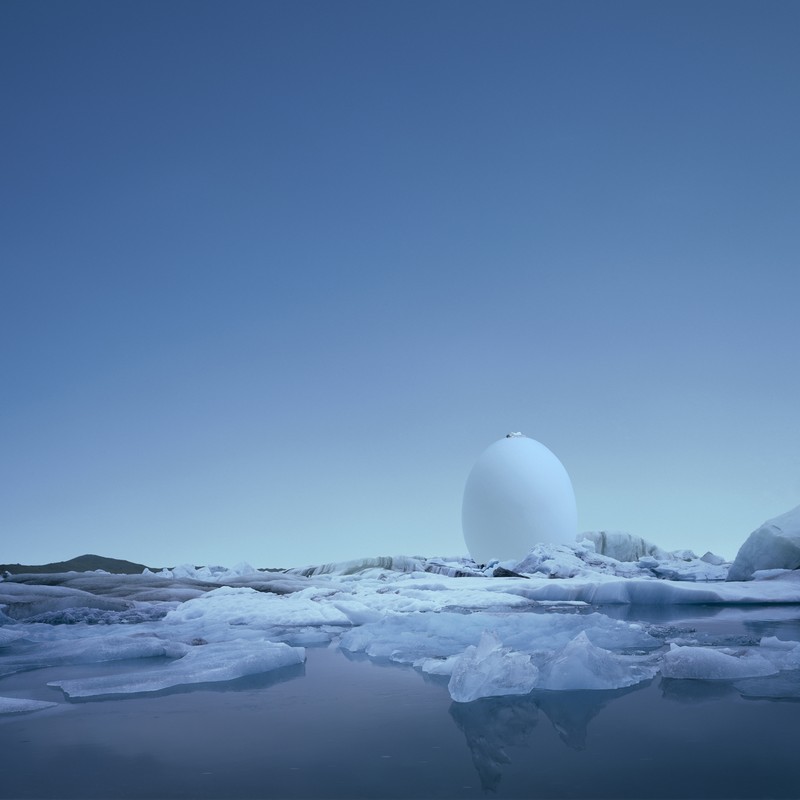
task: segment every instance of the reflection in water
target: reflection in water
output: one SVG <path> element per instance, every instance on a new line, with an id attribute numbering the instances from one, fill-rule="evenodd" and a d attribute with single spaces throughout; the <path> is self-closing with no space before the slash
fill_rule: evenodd
<path id="1" fill-rule="evenodd" d="M 502 776 L 502 765 L 511 763 L 505 749 L 510 746 L 523 747 L 528 743 L 532 730 L 538 722 L 538 707 L 532 695 L 523 696 L 484 698 L 468 703 L 451 703 L 449 713 L 465 736 L 473 762 L 480 778 L 483 789 L 496 790 Z"/>
<path id="2" fill-rule="evenodd" d="M 643 605 L 617 604 L 596 606 L 592 608 L 607 616 L 628 622 L 644 622 L 654 624 L 662 624 L 676 622 L 689 624 L 689 620 L 696 621 L 703 621 L 712 619 L 719 616 L 723 611 L 725 607 L 719 604 L 697 605 L 665 604 Z"/>
<path id="3" fill-rule="evenodd" d="M 737 681 L 734 685 L 737 691 L 744 697 L 750 699 L 763 699 L 796 703 L 800 700 L 800 670 L 794 670 L 780 673 L 774 676 L 748 678 Z"/>
<path id="4" fill-rule="evenodd" d="M 663 698 L 682 703 L 691 704 L 739 695 L 748 699 L 764 699 L 797 703 L 800 699 L 800 670 L 782 672 L 766 676 L 740 679 L 735 681 L 661 678 L 659 686 Z"/>
<path id="5" fill-rule="evenodd" d="M 265 690 L 282 683 L 304 677 L 306 673 L 306 663 L 302 662 L 297 664 L 292 664 L 262 673 L 256 673 L 225 681 L 189 683 L 179 684 L 155 691 L 145 692 L 129 692 L 113 695 L 94 695 L 83 697 L 64 697 L 68 704 L 104 703 L 110 699 L 125 700 L 146 697 L 154 698 L 180 694 L 190 694 L 200 691 L 220 693 Z M 148 671 L 140 667 L 138 671 L 131 673 L 132 677 Z"/>
<path id="6" fill-rule="evenodd" d="M 619 604 L 596 606 L 592 608 L 609 617 L 630 622 L 642 622 L 654 624 L 676 623 L 690 627 L 698 624 L 719 622 L 746 630 L 769 630 L 773 636 L 778 629 L 800 632 L 800 615 L 797 604 L 787 604 L 765 605 L 761 604 L 745 605 L 708 604 L 639 605 Z M 790 635 L 781 638 L 797 638 Z"/>
<path id="7" fill-rule="evenodd" d="M 766 636 L 776 636 L 781 639 L 792 641 L 800 641 L 800 621 L 798 612 L 796 607 L 790 609 L 786 608 L 778 609 L 786 615 L 778 619 L 745 619 L 744 626 L 757 641 Z"/>
<path id="8" fill-rule="evenodd" d="M 533 729 L 537 724 L 540 710 L 547 716 L 561 739 L 570 748 L 581 751 L 586 745 L 588 724 L 606 706 L 615 699 L 646 687 L 649 683 L 609 691 L 539 691 L 528 695 L 485 698 L 469 703 L 451 703 L 449 713 L 465 736 L 470 753 L 484 790 L 496 790 L 502 778 L 502 766 L 512 762 L 505 748 L 526 746 L 531 742 Z"/>
<path id="9" fill-rule="evenodd" d="M 681 703 L 693 705 L 700 702 L 717 700 L 723 698 L 733 696 L 737 693 L 732 683 L 727 681 L 666 678 L 662 678 L 659 683 L 659 687 L 664 698 Z"/>
<path id="10" fill-rule="evenodd" d="M 609 703 L 621 697 L 646 687 L 651 682 L 644 682 L 633 686 L 608 691 L 591 690 L 568 692 L 540 692 L 536 698 L 537 705 L 549 718 L 562 741 L 572 749 L 581 750 L 585 748 L 588 725 Z"/>

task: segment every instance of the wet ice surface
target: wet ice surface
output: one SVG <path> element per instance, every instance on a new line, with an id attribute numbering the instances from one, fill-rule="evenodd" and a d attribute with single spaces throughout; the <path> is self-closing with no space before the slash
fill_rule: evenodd
<path id="1" fill-rule="evenodd" d="M 789 747 L 800 718 L 800 573 L 782 570 L 747 583 L 697 581 L 699 559 L 683 558 L 683 580 L 664 580 L 648 554 L 628 563 L 575 547 L 531 553 L 525 577 L 494 578 L 467 561 L 396 558 L 278 573 L 250 568 L 178 568 L 169 574 L 128 576 L 88 573 L 18 576 L 0 582 L 0 745 L 20 767 L 0 787 L 0 797 L 167 796 L 471 796 L 490 788 L 504 795 L 591 797 L 797 796 Z M 73 783 L 60 783 L 39 768 L 46 748 L 54 748 Z M 743 737 L 734 731 L 750 732 L 747 777 L 735 755 Z M 110 783 L 92 789 L 99 760 Z M 631 604 L 632 597 L 649 598 L 649 605 Z"/>

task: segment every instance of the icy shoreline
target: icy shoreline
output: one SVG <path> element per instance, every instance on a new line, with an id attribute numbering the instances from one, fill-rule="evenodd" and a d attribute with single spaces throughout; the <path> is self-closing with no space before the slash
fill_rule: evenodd
<path id="1" fill-rule="evenodd" d="M 227 681 L 304 662 L 306 646 L 332 646 L 380 660 L 412 665 L 422 672 L 448 678 L 451 697 L 458 701 L 541 690 L 562 691 L 621 689 L 661 675 L 674 679 L 729 680 L 758 678 L 764 696 L 796 696 L 800 682 L 800 642 L 759 639 L 734 640 L 613 618 L 602 611 L 604 605 L 625 604 L 658 607 L 718 606 L 730 609 L 767 605 L 800 606 L 800 571 L 772 570 L 746 582 L 724 581 L 727 564 L 715 564 L 688 553 L 645 555 L 626 563 L 598 553 L 586 542 L 573 546 L 539 546 L 521 563 L 480 567 L 467 559 L 384 558 L 265 573 L 242 563 L 234 568 L 185 566 L 158 573 L 119 575 L 97 572 L 6 576 L 0 583 L 0 696 L 3 675 L 41 667 L 140 659 L 143 668 L 106 677 L 50 681 L 70 699 L 133 695 L 200 683 Z M 38 706 L 0 703 L 0 711 L 33 710 Z M 666 569 L 683 576 L 683 581 L 660 577 Z M 710 569 L 716 580 L 699 580 L 698 575 Z"/>

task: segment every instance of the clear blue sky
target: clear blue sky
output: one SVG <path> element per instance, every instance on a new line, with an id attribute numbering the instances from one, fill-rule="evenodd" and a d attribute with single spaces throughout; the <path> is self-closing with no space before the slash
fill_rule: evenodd
<path id="1" fill-rule="evenodd" d="M 554 450 L 573 478 L 582 529 L 626 529 L 669 547 L 709 548 L 730 557 L 757 524 L 800 503 L 800 46 L 800 3 L 792 2 L 146 2 L 4 0 L 0 5 L 0 215 L 0 561 L 41 562 L 94 552 L 161 565 L 183 562 L 286 566 L 373 554 L 463 554 L 459 508 L 466 475 L 484 447 L 511 430 L 521 430 Z"/>

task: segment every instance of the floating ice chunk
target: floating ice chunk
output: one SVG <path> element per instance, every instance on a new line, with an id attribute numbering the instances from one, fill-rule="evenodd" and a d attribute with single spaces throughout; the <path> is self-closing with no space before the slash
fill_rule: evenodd
<path id="1" fill-rule="evenodd" d="M 193 579 L 197 578 L 197 568 L 191 564 L 186 563 L 175 566 L 171 571 L 170 577 L 178 579 L 184 578 Z M 168 570 L 164 570 L 163 572 L 168 572 Z"/>
<path id="2" fill-rule="evenodd" d="M 41 710 L 54 707 L 59 704 L 56 703 L 19 698 L 0 697 L 0 714 L 6 714 L 21 713 Z"/>
<path id="3" fill-rule="evenodd" d="M 127 610 L 131 606 L 127 601 L 106 597 L 100 597 L 85 591 L 61 586 L 29 584 L 7 580 L 0 585 L 0 607 L 5 615 L 15 620 L 25 620 L 43 613 L 73 608 L 90 608 L 120 611 Z M 105 580 L 108 576 L 92 575 L 98 580 Z"/>
<path id="4" fill-rule="evenodd" d="M 329 602 L 320 602 L 304 592 L 287 595 L 278 595 L 260 592 L 250 588 L 219 587 L 193 600 L 187 601 L 168 613 L 163 621 L 170 626 L 181 626 L 193 636 L 201 636 L 209 641 L 223 641 L 236 637 L 230 630 L 241 626 L 253 631 L 262 631 L 288 627 L 337 625 L 348 627 L 351 623 L 349 617 Z"/>
<path id="5" fill-rule="evenodd" d="M 330 601 L 333 607 L 344 615 L 352 624 L 359 625 L 380 620 L 384 612 L 364 603 L 354 599 L 347 599 L 345 600 L 336 600 Z"/>
<path id="6" fill-rule="evenodd" d="M 750 535 L 739 550 L 728 574 L 728 581 L 744 581 L 752 579 L 754 572 L 758 570 L 775 569 L 787 569 L 794 570 L 800 568 L 800 505 L 787 513 L 767 521 Z"/>
<path id="7" fill-rule="evenodd" d="M 12 642 L 21 638 L 25 635 L 21 631 L 8 629 L 7 627 L 0 627 L 0 647 L 4 647 Z"/>
<path id="8" fill-rule="evenodd" d="M 781 640 L 774 636 L 772 637 L 763 637 L 760 641 L 760 646 L 758 652 L 761 655 L 779 670 L 793 670 L 800 669 L 800 642 Z"/>
<path id="9" fill-rule="evenodd" d="M 689 550 L 668 553 L 638 537 L 622 533 L 599 532 L 586 535 L 594 536 L 597 542 L 587 539 L 576 545 L 536 545 L 523 560 L 512 567 L 515 572 L 532 575 L 540 573 L 550 578 L 563 578 L 584 577 L 597 581 L 606 576 L 629 578 L 657 577 L 677 581 L 717 581 L 726 579 L 729 564 L 721 560 L 718 564 L 697 557 Z"/>
<path id="10" fill-rule="evenodd" d="M 723 581 L 727 578 L 729 567 L 726 563 L 716 564 L 696 558 L 674 558 L 663 561 L 651 568 L 652 572 L 660 578 L 676 581 L 687 581 L 702 582 Z"/>
<path id="11" fill-rule="evenodd" d="M 750 582 L 746 584 L 687 582 L 639 578 L 624 579 L 601 575 L 583 575 L 569 580 L 520 581 L 512 586 L 507 585 L 505 590 L 538 601 L 581 601 L 595 605 L 614 604 L 667 605 L 676 604 L 800 604 L 800 569 L 768 581 Z"/>
<path id="12" fill-rule="evenodd" d="M 153 692 L 184 685 L 229 681 L 249 675 L 267 672 L 283 667 L 303 663 L 306 650 L 281 643 L 234 640 L 216 645 L 209 644 L 193 647 L 181 658 L 161 668 L 125 674 L 74 680 L 54 681 L 47 685 L 59 687 L 69 697 L 76 698 Z"/>
<path id="13" fill-rule="evenodd" d="M 627 533 L 599 531 L 585 534 L 586 538 L 576 545 L 536 545 L 525 558 L 511 568 L 518 572 L 529 574 L 541 573 L 553 578 L 589 577 L 597 579 L 604 575 L 613 575 L 626 578 L 659 576 L 659 578 L 680 581 L 712 581 L 723 580 L 727 577 L 728 564 L 714 554 L 707 554 L 708 558 L 698 559 L 692 551 L 682 550 L 669 553 L 639 537 Z"/>
<path id="14" fill-rule="evenodd" d="M 520 595 L 493 590 L 488 587 L 476 589 L 466 585 L 462 588 L 442 585 L 426 585 L 417 583 L 417 586 L 406 586 L 394 593 L 373 594 L 368 598 L 373 608 L 386 612 L 436 611 L 454 609 L 506 609 L 531 607 L 530 601 Z"/>
<path id="15" fill-rule="evenodd" d="M 76 631 L 77 635 L 71 635 L 75 628 L 70 628 L 70 635 L 64 637 L 56 628 L 52 635 L 44 636 L 38 632 L 32 631 L 27 638 L 34 639 L 33 647 L 26 647 L 23 653 L 11 653 L 0 659 L 0 667 L 18 671 L 40 667 L 158 657 L 176 657 L 184 654 L 187 649 L 186 645 L 162 639 L 153 635 L 131 634 L 127 635 L 114 633 L 116 628 L 106 627 L 90 631 Z"/>
<path id="16" fill-rule="evenodd" d="M 448 687 L 452 699 L 457 702 L 470 702 L 481 697 L 529 693 L 535 686 L 539 674 L 529 655 L 513 651 L 503 647 L 499 638 L 492 632 L 484 631 L 478 645 L 468 647 L 455 661 Z"/>
<path id="17" fill-rule="evenodd" d="M 661 667 L 662 676 L 670 678 L 716 680 L 729 680 L 770 675 L 778 672 L 778 668 L 760 654 L 749 650 L 740 655 L 735 655 L 707 647 L 690 647 L 671 644 L 670 649 L 663 657 Z"/>
<path id="18" fill-rule="evenodd" d="M 50 625 L 72 625 L 80 623 L 109 625 L 120 624 L 137 624 L 161 619 L 170 610 L 162 604 L 155 603 L 151 604 L 139 604 L 139 607 L 121 611 L 112 611 L 100 609 L 79 607 L 66 609 L 59 611 L 49 611 L 26 619 L 25 623 L 42 623 Z"/>
<path id="19" fill-rule="evenodd" d="M 596 552 L 622 562 L 634 562 L 645 556 L 652 556 L 660 560 L 667 558 L 668 554 L 663 549 L 639 536 L 620 531 L 593 531 L 580 534 L 580 537 L 593 543 Z"/>
<path id="20" fill-rule="evenodd" d="M 247 562 L 240 562 L 225 572 L 226 575 L 234 575 L 243 576 L 260 575 L 260 571 Z"/>
<path id="21" fill-rule="evenodd" d="M 509 567 L 512 571 L 523 574 L 533 574 L 540 573 L 552 578 L 569 578 L 584 572 L 587 566 L 569 545 L 540 544 L 533 547 L 531 551 L 520 561 Z"/>
<path id="22" fill-rule="evenodd" d="M 427 674 L 447 676 L 452 675 L 455 666 L 461 655 L 455 655 L 444 658 L 430 658 L 420 659 L 414 662 L 413 666 L 417 667 Z"/>
<path id="23" fill-rule="evenodd" d="M 585 632 L 581 631 L 576 637 L 566 644 L 560 652 L 547 663 L 539 688 L 565 691 L 586 690 L 606 690 L 617 689 L 633 685 L 653 677 L 657 671 L 656 667 L 641 657 L 620 655 L 592 644 Z"/>
<path id="24" fill-rule="evenodd" d="M 660 646 L 663 642 L 650 635 L 642 626 L 612 619 L 602 614 L 510 614 L 487 612 L 476 612 L 468 615 L 449 612 L 389 616 L 377 622 L 350 629 L 341 636 L 340 647 L 353 652 L 363 652 L 372 657 L 412 664 L 425 659 L 441 659 L 462 653 L 465 648 L 478 642 L 484 630 L 492 629 L 505 645 L 516 651 L 530 654 L 551 653 L 561 648 L 583 630 L 587 631 L 590 639 L 596 646 L 617 649 L 650 650 Z"/>
<path id="25" fill-rule="evenodd" d="M 715 566 L 720 566 L 726 563 L 724 558 L 711 552 L 712 551 L 708 551 L 699 559 Z"/>

